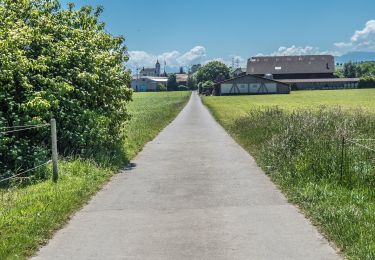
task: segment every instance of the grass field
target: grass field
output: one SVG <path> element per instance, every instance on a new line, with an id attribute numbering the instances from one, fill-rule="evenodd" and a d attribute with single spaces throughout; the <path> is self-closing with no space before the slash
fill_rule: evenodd
<path id="1" fill-rule="evenodd" d="M 8 190 L 0 190 L 0 259 L 24 259 L 33 254 L 39 246 L 50 238 L 55 230 L 63 226 L 72 214 L 86 203 L 92 195 L 96 193 L 125 162 L 117 163 L 105 162 L 101 163 L 80 159 L 64 160 L 59 161 L 60 180 L 56 185 L 49 180 L 24 187 L 15 187 Z M 126 157 L 130 159 L 141 150 L 145 143 L 153 139 L 178 113 L 184 106 L 188 100 L 191 92 L 166 92 L 162 93 L 136 93 L 133 97 L 134 101 L 128 105 L 129 111 L 133 116 L 132 120 L 126 125 L 125 130 L 128 137 L 124 145 L 127 152 Z"/>
<path id="2" fill-rule="evenodd" d="M 246 96 L 225 96 L 205 97 L 204 101 L 207 106 L 214 109 L 211 111 L 215 113 L 215 108 L 220 106 L 220 114 L 216 115 L 221 122 L 224 123 L 247 113 L 251 107 L 266 106 L 278 106 L 284 109 L 292 110 L 298 108 L 316 108 L 320 106 L 342 106 L 347 109 L 358 108 L 370 111 L 375 112 L 375 89 L 349 89 L 347 90 L 336 90 L 306 91 L 295 91 L 288 95 L 268 95 Z"/>
<path id="3" fill-rule="evenodd" d="M 238 96 L 216 97 L 203 97 L 203 101 L 217 120 L 247 151 L 254 156 L 257 162 L 286 195 L 290 202 L 297 204 L 328 239 L 335 243 L 343 255 L 349 259 L 375 259 L 375 152 L 360 146 L 352 145 L 347 141 L 344 147 L 341 140 L 352 140 L 356 138 L 375 138 L 375 89 L 359 90 L 301 91 L 286 95 Z M 368 141 L 362 145 L 375 149 L 375 141 Z M 347 154 L 342 165 L 342 147 Z M 344 170 L 342 175 L 341 166 Z"/>

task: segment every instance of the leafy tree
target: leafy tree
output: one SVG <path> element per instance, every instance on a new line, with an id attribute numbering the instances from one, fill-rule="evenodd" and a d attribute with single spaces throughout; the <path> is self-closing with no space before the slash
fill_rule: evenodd
<path id="1" fill-rule="evenodd" d="M 201 64 L 195 64 L 191 66 L 190 71 L 190 72 L 188 73 L 193 74 L 198 71 L 201 66 Z"/>
<path id="2" fill-rule="evenodd" d="M 177 90 L 177 79 L 175 74 L 170 74 L 168 77 L 167 83 L 167 87 L 168 91 L 173 91 Z"/>
<path id="3" fill-rule="evenodd" d="M 124 65 L 128 58 L 123 38 L 110 35 L 99 18 L 102 11 L 101 7 L 94 9 L 88 5 L 76 11 L 71 3 L 67 9 L 62 9 L 57 0 L 30 0 L 24 1 L 0 0 L 0 127 L 9 127 L 47 123 L 51 117 L 56 118 L 58 126 L 58 145 L 60 153 L 89 155 L 94 151 L 113 152 L 123 137 L 122 126 L 129 117 L 126 108 L 127 102 L 131 100 L 132 92 L 127 86 L 130 81 L 130 76 Z M 45 161 L 50 146 L 48 143 L 49 129 L 38 129 L 0 136 L 0 178 L 8 176 L 17 169 L 24 170 Z"/>
<path id="4" fill-rule="evenodd" d="M 335 76 L 341 78 L 346 77 L 344 75 L 343 68 L 336 68 L 336 71 L 334 73 Z"/>
<path id="5" fill-rule="evenodd" d="M 205 94 L 211 93 L 214 86 L 214 82 L 213 82 L 209 80 L 208 81 L 202 82 L 201 81 L 198 85 L 199 89 L 199 93 L 207 93 Z"/>
<path id="6" fill-rule="evenodd" d="M 357 74 L 356 69 L 356 65 L 354 63 L 350 62 L 346 63 L 345 62 L 343 69 L 343 73 L 344 77 L 351 78 L 355 78 Z"/>
<path id="7" fill-rule="evenodd" d="M 188 76 L 187 81 L 187 86 L 190 90 L 194 90 L 197 89 L 196 74 L 192 74 Z"/>
<path id="8" fill-rule="evenodd" d="M 375 77 L 375 62 L 364 62 L 358 65 L 357 66 L 357 76 L 360 77 Z"/>
<path id="9" fill-rule="evenodd" d="M 228 79 L 230 76 L 230 71 L 228 67 L 223 63 L 218 61 L 211 61 L 205 65 L 200 68 L 197 72 L 197 74 L 196 78 L 198 83 L 201 82 L 209 81 L 216 82 L 222 81 Z"/>

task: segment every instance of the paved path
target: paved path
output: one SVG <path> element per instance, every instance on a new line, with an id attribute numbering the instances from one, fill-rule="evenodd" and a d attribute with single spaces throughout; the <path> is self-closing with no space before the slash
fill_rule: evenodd
<path id="1" fill-rule="evenodd" d="M 197 95 L 193 94 L 189 103 L 175 120 L 135 158 L 136 167 L 115 176 L 112 180 L 84 209 L 77 213 L 66 227 L 58 232 L 46 247 L 42 248 L 36 259 L 190 259 L 315 259 L 339 259 L 328 243 L 294 206 L 287 203 L 284 197 L 257 166 L 252 158 L 217 124 L 203 105 Z"/>

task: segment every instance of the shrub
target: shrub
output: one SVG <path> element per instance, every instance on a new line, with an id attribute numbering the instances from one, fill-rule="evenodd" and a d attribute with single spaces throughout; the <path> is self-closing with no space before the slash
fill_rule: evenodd
<path id="1" fill-rule="evenodd" d="M 158 85 L 157 83 L 156 91 L 167 91 L 167 89 L 166 85 L 159 83 Z"/>
<path id="2" fill-rule="evenodd" d="M 188 87 L 183 85 L 179 85 L 177 88 L 178 91 L 187 91 L 188 89 Z"/>
<path id="3" fill-rule="evenodd" d="M 360 77 L 359 85 L 358 83 L 358 88 L 375 88 L 375 78 L 370 76 L 365 76 L 361 78 Z"/>
<path id="4" fill-rule="evenodd" d="M 132 91 L 127 86 L 130 81 L 129 73 L 123 65 L 128 59 L 123 37 L 114 37 L 108 33 L 99 19 L 102 8 L 94 9 L 88 6 L 75 11 L 72 3 L 67 10 L 61 9 L 57 0 L 36 0 L 24 1 L 0 0 L 0 59 L 0 127 L 8 127 L 46 123 L 52 117 L 56 118 L 58 127 L 58 145 L 60 153 L 90 155 L 93 151 L 107 153 L 114 151 L 122 137 L 122 126 L 125 120 L 129 118 L 126 108 L 127 101 L 131 100 Z M 49 139 L 48 129 L 37 129 L 0 137 L 0 178 L 7 176 L 17 170 L 30 168 L 46 158 Z"/>

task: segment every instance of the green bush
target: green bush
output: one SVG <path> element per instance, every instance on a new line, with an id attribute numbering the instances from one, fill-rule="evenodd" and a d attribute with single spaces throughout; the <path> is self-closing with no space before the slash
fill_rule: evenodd
<path id="1" fill-rule="evenodd" d="M 187 91 L 188 89 L 188 87 L 183 85 L 179 85 L 177 88 L 178 91 Z"/>
<path id="2" fill-rule="evenodd" d="M 126 103 L 131 100 L 132 92 L 127 86 L 130 81 L 129 73 L 123 65 L 128 59 L 123 37 L 114 37 L 105 31 L 104 24 L 98 20 L 103 8 L 94 9 L 88 6 L 74 11 L 74 5 L 70 4 L 68 9 L 62 9 L 57 0 L 36 0 L 24 1 L 0 0 L 0 127 L 9 127 L 47 123 L 51 117 L 56 118 L 58 127 L 58 145 L 60 153 L 89 155 L 93 152 L 107 154 L 118 148 L 118 142 L 122 137 L 122 126 L 129 117 L 126 108 Z M 49 148 L 49 129 L 38 129 L 0 136 L 0 178 L 8 176 L 13 172 L 27 169 L 46 160 Z"/>
<path id="3" fill-rule="evenodd" d="M 157 83 L 156 91 L 167 91 L 167 89 L 166 85 L 159 83 L 158 85 Z"/>
<path id="4" fill-rule="evenodd" d="M 359 85 L 358 83 L 358 88 L 375 88 L 375 78 L 370 76 L 365 76 L 361 78 L 360 77 Z"/>

